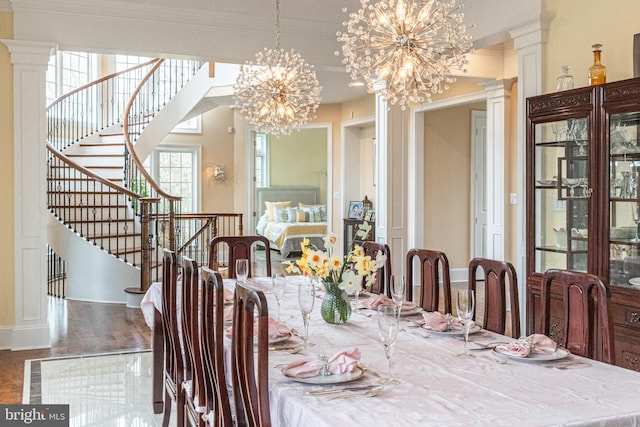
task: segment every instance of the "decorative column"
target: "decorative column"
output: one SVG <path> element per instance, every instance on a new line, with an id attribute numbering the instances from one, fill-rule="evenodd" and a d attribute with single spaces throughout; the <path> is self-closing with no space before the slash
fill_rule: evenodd
<path id="1" fill-rule="evenodd" d="M 9 49 L 13 67 L 14 114 L 14 185 L 15 239 L 14 243 L 15 257 L 15 323 L 12 340 L 12 350 L 47 348 L 51 346 L 49 326 L 48 322 L 46 250 L 46 159 L 45 155 L 46 127 L 46 97 L 45 86 L 47 65 L 55 44 L 12 40 L 1 40 Z"/>
<path id="2" fill-rule="evenodd" d="M 517 169 L 525 172 L 526 146 L 526 97 L 542 94 L 543 69 L 542 61 L 545 56 L 545 49 L 549 24 L 553 17 L 543 14 L 534 22 L 519 27 L 509 32 L 514 42 L 514 46 L 518 54 L 518 137 Z M 526 307 L 526 205 L 525 200 L 526 190 L 525 186 L 526 178 L 522 172 L 518 177 L 518 191 L 519 197 L 517 209 L 518 214 L 517 233 L 517 262 L 516 269 L 520 278 L 519 283 L 519 289 L 520 307 Z M 525 310 L 521 310 L 521 326 L 523 330 L 527 330 Z"/>
<path id="3" fill-rule="evenodd" d="M 510 92 L 513 80 L 497 80 L 486 83 L 481 83 L 487 95 L 487 102 L 486 111 L 487 117 L 486 140 L 487 144 L 486 161 L 486 170 L 490 172 L 486 173 L 486 182 L 487 200 L 492 202 L 487 204 L 487 226 L 485 256 L 494 259 L 505 260 L 505 242 L 506 182 L 505 176 L 507 160 L 507 141 L 509 137 L 508 127 L 510 122 L 508 115 L 510 103 Z"/>
<path id="4" fill-rule="evenodd" d="M 393 274 L 404 274 L 404 263 L 407 250 L 408 218 L 407 184 L 409 179 L 407 169 L 408 165 L 407 152 L 407 125 L 410 113 L 402 110 L 399 106 L 392 106 L 389 110 L 387 104 L 382 96 L 376 94 L 376 151 L 375 155 L 377 166 L 376 189 L 377 193 L 376 222 L 376 240 L 389 245 L 392 258 L 391 262 Z"/>

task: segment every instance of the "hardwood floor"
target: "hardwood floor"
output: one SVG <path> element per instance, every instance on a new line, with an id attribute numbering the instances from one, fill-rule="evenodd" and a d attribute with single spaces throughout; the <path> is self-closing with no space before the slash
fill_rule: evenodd
<path id="1" fill-rule="evenodd" d="M 52 347 L 48 349 L 17 351 L 6 350 L 0 351 L 0 385 L 0 402 L 4 404 L 15 404 L 22 403 L 24 368 L 24 360 L 50 357 L 111 352 L 123 350 L 151 349 L 151 329 L 146 325 L 140 308 L 128 308 L 123 304 L 113 304 L 82 302 L 49 297 L 49 313 Z"/>

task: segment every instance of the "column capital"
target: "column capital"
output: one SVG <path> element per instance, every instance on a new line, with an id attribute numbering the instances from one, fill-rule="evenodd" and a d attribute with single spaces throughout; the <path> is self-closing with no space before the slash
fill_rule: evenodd
<path id="1" fill-rule="evenodd" d="M 6 45 L 11 55 L 11 60 L 12 64 L 35 65 L 42 65 L 46 66 L 53 51 L 57 46 L 56 44 L 44 42 L 38 42 L 18 40 L 8 39 L 0 39 L 0 42 Z"/>

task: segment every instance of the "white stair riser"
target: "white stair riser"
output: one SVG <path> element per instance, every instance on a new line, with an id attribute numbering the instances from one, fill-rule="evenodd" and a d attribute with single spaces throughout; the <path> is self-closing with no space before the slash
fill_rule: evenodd
<path id="1" fill-rule="evenodd" d="M 92 169 L 95 167 L 100 168 L 100 166 L 113 166 L 118 167 L 122 169 L 124 164 L 124 156 L 71 156 L 70 159 L 82 166 Z"/>
<path id="2" fill-rule="evenodd" d="M 129 202 L 126 197 L 120 194 L 112 193 L 105 194 L 99 193 L 75 192 L 71 193 L 56 193 L 50 201 L 54 205 L 61 205 L 65 204 L 91 206 L 103 206 L 129 204 Z"/>

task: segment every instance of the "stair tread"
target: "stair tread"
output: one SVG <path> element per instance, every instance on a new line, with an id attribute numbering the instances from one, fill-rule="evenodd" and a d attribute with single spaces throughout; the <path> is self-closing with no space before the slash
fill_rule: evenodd
<path id="1" fill-rule="evenodd" d="M 80 146 L 85 147 L 97 147 L 118 146 L 124 146 L 125 142 L 123 141 L 121 142 L 94 142 L 96 143 L 87 142 L 79 143 Z"/>
<path id="2" fill-rule="evenodd" d="M 117 157 L 121 158 L 125 155 L 121 153 L 119 154 L 113 153 L 115 154 L 101 154 L 97 153 L 95 154 L 67 154 L 67 157 L 84 157 L 82 158 L 89 157 L 96 157 L 100 158 L 105 157 Z"/>

